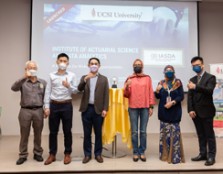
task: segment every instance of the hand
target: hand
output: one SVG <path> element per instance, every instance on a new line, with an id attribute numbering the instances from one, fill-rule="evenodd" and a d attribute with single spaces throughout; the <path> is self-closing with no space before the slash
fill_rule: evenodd
<path id="1" fill-rule="evenodd" d="M 173 106 L 173 102 L 171 101 L 167 103 L 163 106 L 167 109 L 168 109 L 172 107 Z"/>
<path id="2" fill-rule="evenodd" d="M 45 108 L 44 111 L 44 118 L 47 118 L 50 114 L 50 109 L 49 108 Z"/>
<path id="3" fill-rule="evenodd" d="M 153 113 L 153 109 L 151 108 L 149 108 L 149 117 L 151 117 Z"/>
<path id="4" fill-rule="evenodd" d="M 189 111 L 189 115 L 192 119 L 196 117 L 196 115 L 195 111 L 191 111 L 190 113 Z"/>
<path id="5" fill-rule="evenodd" d="M 159 93 L 159 92 L 162 87 L 161 83 L 160 85 L 159 83 L 156 89 L 156 92 Z"/>
<path id="6" fill-rule="evenodd" d="M 70 88 L 70 85 L 67 79 L 67 77 L 65 81 L 62 81 L 63 86 L 67 88 Z"/>
<path id="7" fill-rule="evenodd" d="M 107 113 L 107 111 L 103 110 L 102 113 L 102 117 L 106 117 Z"/>
<path id="8" fill-rule="evenodd" d="M 195 89 L 196 88 L 196 84 L 192 83 L 194 82 L 189 81 L 188 86 L 187 84 L 188 89 Z"/>
<path id="9" fill-rule="evenodd" d="M 25 72 L 25 78 L 27 78 L 31 77 L 31 73 L 27 70 Z"/>
<path id="10" fill-rule="evenodd" d="M 95 77 L 97 75 L 95 74 L 94 74 L 90 72 L 90 73 L 87 74 L 84 79 L 85 83 L 88 79 Z"/>

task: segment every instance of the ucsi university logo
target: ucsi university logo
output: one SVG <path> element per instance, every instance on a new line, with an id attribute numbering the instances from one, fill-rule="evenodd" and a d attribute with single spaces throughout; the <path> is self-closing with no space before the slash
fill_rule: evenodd
<path id="1" fill-rule="evenodd" d="M 95 12 L 97 11 L 93 8 L 91 13 L 92 15 L 92 17 L 99 17 L 104 18 L 109 17 L 113 17 L 113 13 L 111 12 Z"/>
<path id="2" fill-rule="evenodd" d="M 91 13 L 93 18 L 94 16 L 95 18 L 96 14 L 95 9 L 93 8 Z"/>

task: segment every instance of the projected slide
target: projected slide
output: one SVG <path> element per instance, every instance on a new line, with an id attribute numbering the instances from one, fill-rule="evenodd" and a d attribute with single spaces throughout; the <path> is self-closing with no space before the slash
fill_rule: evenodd
<path id="1" fill-rule="evenodd" d="M 84 74 L 88 72 L 87 62 L 90 57 L 98 57 L 101 61 L 102 66 L 100 72 L 106 75 L 110 80 L 114 77 L 118 77 L 118 87 L 122 87 L 126 77 L 132 73 L 132 62 L 137 58 L 141 58 L 144 62 L 144 72 L 152 77 L 154 88 L 163 77 L 163 68 L 169 64 L 173 65 L 176 69 L 177 77 L 181 79 L 185 87 L 188 80 L 193 74 L 191 72 L 190 59 L 197 54 L 197 36 L 196 3 L 192 2 L 182 3 L 184 2 L 162 2 L 120 1 L 108 1 L 104 2 L 100 1 L 45 1 L 42 0 L 33 2 L 32 39 L 32 59 L 36 60 L 40 67 L 40 76 L 47 79 L 49 72 L 57 70 L 55 62 L 58 54 L 62 52 L 67 53 L 70 58 L 70 70 L 77 74 L 78 79 Z"/>

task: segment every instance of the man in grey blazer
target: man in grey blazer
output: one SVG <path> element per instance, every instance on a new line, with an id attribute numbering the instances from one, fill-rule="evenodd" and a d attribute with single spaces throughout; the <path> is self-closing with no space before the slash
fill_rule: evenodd
<path id="1" fill-rule="evenodd" d="M 104 118 L 107 114 L 109 101 L 109 88 L 108 81 L 107 77 L 101 75 L 98 71 L 100 67 L 100 60 L 94 57 L 89 59 L 88 66 L 90 71 L 87 75 L 83 75 L 78 86 L 78 90 L 83 92 L 83 94 L 79 111 L 82 112 L 82 119 L 84 134 L 84 154 L 85 156 L 82 162 L 87 164 L 91 160 L 92 152 L 91 153 L 92 147 L 91 136 L 92 132 L 92 128 L 94 128 L 95 138 L 95 145 L 94 152 L 95 158 L 97 162 L 102 163 L 103 159 L 101 155 L 102 153 L 102 126 Z"/>
<path id="2" fill-rule="evenodd" d="M 213 127 L 213 119 L 215 115 L 215 108 L 212 95 L 216 84 L 216 77 L 204 71 L 204 67 L 203 58 L 199 56 L 192 58 L 191 62 L 193 69 L 197 75 L 191 78 L 188 87 L 189 91 L 188 92 L 188 112 L 194 123 L 198 137 L 199 145 L 199 155 L 191 159 L 193 161 L 197 161 L 206 160 L 205 165 L 208 166 L 215 164 L 216 148 L 216 142 L 215 135 Z"/>

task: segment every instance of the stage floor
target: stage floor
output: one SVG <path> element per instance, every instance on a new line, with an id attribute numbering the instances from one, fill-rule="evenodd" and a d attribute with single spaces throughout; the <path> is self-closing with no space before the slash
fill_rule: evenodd
<path id="1" fill-rule="evenodd" d="M 198 154 L 198 145 L 197 138 L 195 134 L 183 134 L 183 140 L 184 150 L 186 161 L 185 163 L 177 164 L 175 165 L 160 161 L 158 157 L 158 148 L 159 134 L 148 134 L 147 139 L 148 139 L 147 143 L 147 152 L 146 150 L 147 161 L 145 162 L 140 161 L 136 162 L 132 162 L 132 150 L 128 149 L 126 144 L 122 142 L 119 134 L 117 137 L 117 152 L 123 152 L 126 156 L 119 158 L 104 158 L 104 163 L 99 164 L 93 158 L 88 164 L 82 164 L 83 152 L 82 147 L 83 139 L 83 135 L 77 134 L 73 134 L 73 146 L 72 161 L 70 164 L 66 165 L 63 164 L 63 135 L 59 134 L 58 139 L 59 148 L 56 161 L 50 165 L 45 166 L 42 162 L 36 162 L 33 158 L 32 150 L 33 144 L 33 136 L 30 136 L 29 145 L 29 155 L 28 159 L 24 164 L 20 165 L 16 165 L 16 161 L 18 157 L 19 136 L 0 136 L 0 173 L 32 173 L 30 172 L 39 173 L 143 173 L 167 173 L 165 174 L 175 173 L 182 174 L 190 172 L 191 173 L 201 174 L 208 173 L 214 173 L 223 174 L 223 138 L 217 138 L 217 152 L 216 161 L 215 165 L 208 167 L 204 165 L 204 161 L 200 162 L 193 162 L 189 159 Z M 45 160 L 48 156 L 48 136 L 44 135 L 42 141 L 42 147 L 44 148 L 44 152 L 43 156 Z M 111 153 L 112 145 L 106 145 L 104 149 L 104 153 Z"/>

